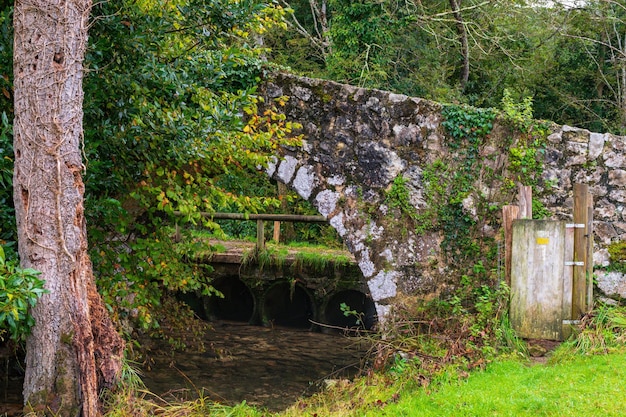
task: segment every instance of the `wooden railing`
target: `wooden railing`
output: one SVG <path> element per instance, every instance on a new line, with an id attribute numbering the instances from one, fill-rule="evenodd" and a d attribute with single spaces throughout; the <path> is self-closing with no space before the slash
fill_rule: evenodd
<path id="1" fill-rule="evenodd" d="M 214 213 L 200 212 L 202 217 L 213 220 L 234 220 L 245 221 L 256 220 L 257 225 L 256 244 L 256 250 L 260 251 L 265 249 L 265 234 L 264 221 L 274 221 L 274 240 L 279 241 L 279 236 L 280 222 L 324 223 L 328 221 L 324 216 L 318 215 L 306 215 L 284 214 L 255 214 L 233 213 Z M 175 214 L 180 215 L 180 212 L 175 212 Z"/>

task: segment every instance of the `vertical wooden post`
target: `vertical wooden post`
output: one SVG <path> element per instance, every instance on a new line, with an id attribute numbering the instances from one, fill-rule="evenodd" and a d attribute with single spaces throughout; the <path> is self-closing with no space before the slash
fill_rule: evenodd
<path id="1" fill-rule="evenodd" d="M 588 199 L 589 193 L 587 184 L 574 184 L 574 213 L 573 218 L 575 230 L 574 233 L 574 269 L 572 293 L 572 319 L 578 319 L 587 311 L 587 294 L 587 284 L 586 279 L 588 258 L 587 260 L 588 246 L 586 235 L 588 234 Z"/>
<path id="2" fill-rule="evenodd" d="M 562 336 L 563 340 L 568 339 L 572 332 L 571 320 L 572 320 L 573 280 L 573 268 L 566 264 L 574 259 L 574 234 L 575 228 L 566 226 L 564 234 L 564 254 L 563 259 L 564 263 L 563 272 L 563 289 L 562 312 L 561 316 L 562 320 Z"/>
<path id="3" fill-rule="evenodd" d="M 532 219 L 532 186 L 524 186 L 520 184 L 518 187 L 518 195 L 520 211 L 520 217 L 518 218 L 525 219 Z"/>
<path id="4" fill-rule="evenodd" d="M 174 240 L 177 244 L 179 242 L 183 239 L 182 238 L 180 227 L 177 220 L 175 225 L 175 229 Z"/>
<path id="5" fill-rule="evenodd" d="M 520 210 L 519 206 L 510 205 L 502 206 L 503 226 L 504 230 L 505 252 L 505 281 L 509 287 L 511 283 L 511 265 L 512 243 L 513 240 L 512 235 L 512 226 L 513 220 L 518 219 Z"/>
<path id="6" fill-rule="evenodd" d="M 281 222 L 279 221 L 274 221 L 273 230 L 273 240 L 277 243 L 281 242 L 280 241 L 280 232 Z"/>
<path id="7" fill-rule="evenodd" d="M 258 218 L 257 223 L 257 235 L 256 248 L 257 252 L 263 251 L 265 248 L 264 224 L 264 221 Z"/>
<path id="8" fill-rule="evenodd" d="M 593 306 L 593 249 L 594 245 L 593 228 L 593 197 L 589 192 L 588 197 L 588 203 L 587 234 L 587 259 L 586 270 L 587 292 L 587 313 L 591 310 Z"/>

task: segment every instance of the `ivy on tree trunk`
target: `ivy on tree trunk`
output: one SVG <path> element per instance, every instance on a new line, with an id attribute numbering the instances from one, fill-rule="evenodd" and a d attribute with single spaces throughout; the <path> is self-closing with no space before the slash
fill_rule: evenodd
<path id="1" fill-rule="evenodd" d="M 89 13 L 91 8 L 91 0 L 20 0 L 15 2 L 14 21 L 14 91 L 15 109 L 14 132 L 14 197 L 18 234 L 18 245 L 22 266 L 39 270 L 49 292 L 42 297 L 32 312 L 36 322 L 27 344 L 24 398 L 28 411 L 65 416 L 73 415 L 96 416 L 100 414 L 99 392 L 114 383 L 119 374 L 124 343 L 116 332 L 96 290 L 91 263 L 88 254 L 83 202 L 84 186 L 82 178 L 83 98 L 82 82 Z"/>

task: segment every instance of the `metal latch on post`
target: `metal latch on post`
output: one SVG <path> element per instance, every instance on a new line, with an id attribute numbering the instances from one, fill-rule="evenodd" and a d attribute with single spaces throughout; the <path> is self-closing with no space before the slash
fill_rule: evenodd
<path id="1" fill-rule="evenodd" d="M 564 264 L 566 266 L 584 266 L 585 264 L 585 262 L 581 261 L 565 261 Z"/>
<path id="2" fill-rule="evenodd" d="M 567 223 L 565 226 L 565 228 L 585 228 L 586 226 L 585 224 Z"/>
<path id="3" fill-rule="evenodd" d="M 577 325 L 581 323 L 581 321 L 579 320 L 563 320 L 562 323 L 564 325 Z"/>

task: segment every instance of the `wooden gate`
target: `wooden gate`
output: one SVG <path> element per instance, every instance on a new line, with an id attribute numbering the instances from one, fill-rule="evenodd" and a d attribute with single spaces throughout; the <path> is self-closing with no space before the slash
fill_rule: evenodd
<path id="1" fill-rule="evenodd" d="M 563 340 L 570 335 L 572 326 L 592 306 L 592 258 L 591 199 L 586 185 L 576 184 L 574 188 L 574 211 L 573 222 L 542 220 L 519 219 L 512 222 L 512 236 L 510 280 L 511 293 L 510 312 L 511 324 L 521 338 Z"/>

